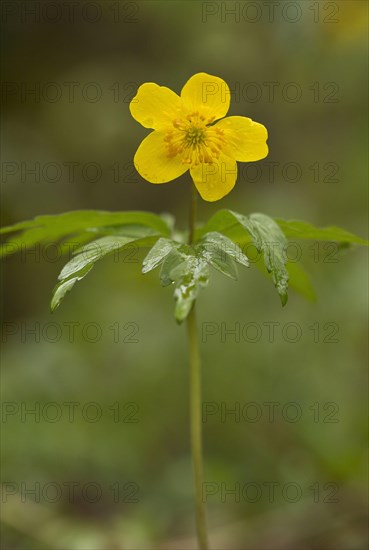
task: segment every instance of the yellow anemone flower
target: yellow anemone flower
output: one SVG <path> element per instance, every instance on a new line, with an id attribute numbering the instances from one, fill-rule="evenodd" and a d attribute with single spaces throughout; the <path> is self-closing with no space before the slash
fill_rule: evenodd
<path id="1" fill-rule="evenodd" d="M 267 130 L 263 125 L 243 116 L 232 116 L 224 118 L 230 107 L 230 91 L 228 85 L 220 78 L 202 72 L 191 77 L 182 89 L 180 96 L 168 88 L 152 83 L 142 84 L 130 104 L 130 110 L 133 118 L 146 128 L 155 129 L 141 143 L 134 157 L 134 164 L 140 175 L 148 181 L 155 184 L 165 183 L 179 177 L 189 169 L 196 188 L 203 199 L 207 201 L 216 201 L 228 194 L 234 187 L 237 177 L 237 161 L 245 162 L 256 161 L 266 157 L 268 153 L 267 138 Z"/>

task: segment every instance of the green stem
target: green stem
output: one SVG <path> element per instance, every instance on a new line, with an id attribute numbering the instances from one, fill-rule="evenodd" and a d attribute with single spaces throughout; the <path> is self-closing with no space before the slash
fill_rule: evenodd
<path id="1" fill-rule="evenodd" d="M 190 368 L 190 394 L 191 440 L 192 458 L 195 484 L 196 517 L 197 535 L 200 550 L 209 550 L 206 520 L 206 511 L 202 496 L 203 490 L 203 468 L 202 445 L 202 401 L 201 378 L 201 364 L 196 317 L 195 304 L 194 304 L 187 318 Z M 193 243 L 196 211 L 196 188 L 192 185 L 189 234 L 189 243 Z"/>
<path id="2" fill-rule="evenodd" d="M 193 183 L 191 181 L 191 198 L 189 216 L 189 232 L 188 243 L 191 245 L 194 239 L 195 227 L 196 214 L 197 208 L 197 191 Z"/>

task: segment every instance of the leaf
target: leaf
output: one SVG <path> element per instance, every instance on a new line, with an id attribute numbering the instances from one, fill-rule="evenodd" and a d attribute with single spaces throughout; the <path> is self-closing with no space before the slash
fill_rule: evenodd
<path id="1" fill-rule="evenodd" d="M 144 260 L 142 271 L 146 273 L 161 265 L 160 279 L 163 287 L 175 283 L 174 297 L 176 302 L 175 313 L 176 320 L 180 323 L 186 318 L 190 311 L 192 306 L 197 298 L 200 289 L 208 284 L 209 276 L 209 271 L 208 262 L 202 254 L 202 250 L 196 248 L 192 246 L 167 239 L 162 238 L 157 241 Z"/>
<path id="2" fill-rule="evenodd" d="M 118 235 L 125 236 L 133 238 L 142 238 L 144 237 L 158 235 L 157 231 L 153 228 L 141 225 L 135 224 L 127 224 L 125 225 L 121 225 L 97 227 L 89 230 L 91 234 L 92 233 L 111 235 Z"/>
<path id="3" fill-rule="evenodd" d="M 300 263 L 298 262 L 287 261 L 286 267 L 288 272 L 289 279 L 288 284 L 290 289 L 291 288 L 308 300 L 312 301 L 316 301 L 316 294 L 309 275 Z M 259 269 L 265 276 L 270 277 L 263 261 L 263 257 L 261 256 L 253 260 L 253 265 Z"/>
<path id="4" fill-rule="evenodd" d="M 242 226 L 234 215 L 232 211 L 228 210 L 220 210 L 213 215 L 208 221 L 205 225 L 198 229 L 196 233 L 196 238 L 199 239 L 203 238 L 206 233 L 213 232 L 218 232 L 235 242 L 239 242 L 239 237 L 242 237 L 245 233 L 245 232 Z"/>
<path id="5" fill-rule="evenodd" d="M 39 216 L 31 220 L 1 228 L 0 233 L 5 234 L 21 232 L 17 235 L 13 236 L 9 242 L 2 246 L 0 256 L 4 256 L 33 246 L 39 243 L 54 242 L 71 235 L 77 235 L 91 231 L 93 239 L 93 233 L 99 232 L 125 234 L 132 236 L 132 230 L 137 237 L 138 226 L 148 228 L 145 234 L 157 235 L 167 237 L 171 231 L 167 221 L 160 216 L 147 212 L 134 211 L 130 212 L 112 212 L 83 210 L 69 212 L 57 215 Z M 124 233 L 126 228 L 128 233 Z"/>
<path id="6" fill-rule="evenodd" d="M 152 270 L 159 266 L 164 260 L 169 253 L 180 244 L 170 239 L 160 238 L 151 249 L 145 258 L 143 262 L 142 273 L 147 273 Z"/>
<path id="7" fill-rule="evenodd" d="M 276 221 L 286 236 L 300 239 L 319 240 L 347 243 L 354 243 L 364 245 L 368 245 L 369 241 L 366 240 L 344 229 L 333 226 L 322 228 L 318 228 L 307 222 L 296 220 L 292 220 L 288 221 L 280 219 L 276 219 Z"/>
<path id="8" fill-rule="evenodd" d="M 230 239 L 218 232 L 208 232 L 202 239 L 199 244 L 204 246 L 205 252 L 210 252 L 210 259 L 215 253 L 222 256 L 227 255 L 234 259 L 236 262 L 241 264 L 249 268 L 249 261 L 247 257 L 243 252 L 241 248 L 234 242 Z"/>
<path id="9" fill-rule="evenodd" d="M 223 235 L 217 232 L 211 232 L 204 235 L 204 236 L 195 246 L 195 250 L 203 257 L 207 260 L 210 265 L 225 275 L 235 280 L 238 278 L 238 274 L 236 262 L 248 267 L 249 263 L 248 259 L 243 253 L 240 247 L 235 243 Z"/>
<path id="10" fill-rule="evenodd" d="M 288 292 L 288 272 L 286 266 L 287 259 L 284 253 L 287 244 L 287 240 L 282 231 L 274 220 L 268 216 L 257 213 L 246 216 L 240 214 L 229 210 L 223 210 L 215 214 L 209 221 L 201 231 L 199 235 L 212 231 L 218 231 L 235 241 L 240 234 L 240 227 L 250 235 L 255 246 L 259 252 L 263 252 L 264 262 L 268 272 L 271 274 L 273 282 L 280 296 L 282 305 L 287 304 Z"/>
<path id="11" fill-rule="evenodd" d="M 286 261 L 285 249 L 288 243 L 285 236 L 273 219 L 263 214 L 256 213 L 246 217 L 237 215 L 237 218 L 244 227 L 248 230 L 252 237 L 257 250 L 263 252 L 265 265 L 269 273 L 271 273 L 273 281 L 280 296 L 283 307 L 287 303 L 288 295 L 288 272 L 286 268 L 287 259 Z"/>
<path id="12" fill-rule="evenodd" d="M 173 270 L 179 266 L 179 265 L 183 264 L 187 256 L 185 247 L 181 253 L 181 247 L 177 248 L 173 248 L 163 261 L 161 270 L 160 275 L 160 279 L 162 286 L 167 286 L 175 282 L 175 275 L 172 274 Z"/>
<path id="13" fill-rule="evenodd" d="M 65 279 L 82 270 L 87 266 L 94 263 L 101 258 L 122 248 L 128 244 L 134 242 L 134 239 L 128 237 L 114 236 L 106 236 L 89 243 L 82 248 L 76 251 L 75 256 L 64 267 L 59 275 L 59 279 Z"/>
<path id="14" fill-rule="evenodd" d="M 299 293 L 307 299 L 311 301 L 316 301 L 316 293 L 309 276 L 300 263 L 296 262 L 287 262 L 287 268 L 289 276 L 289 286 Z"/>
<path id="15" fill-rule="evenodd" d="M 259 249 L 263 238 L 253 227 L 257 218 L 272 219 L 259 213 L 247 217 L 228 210 L 221 210 L 214 215 L 203 227 L 199 229 L 196 236 L 200 240 L 208 231 L 218 231 L 240 245 L 250 243 L 250 234 L 255 245 Z M 369 245 L 368 241 L 343 229 L 336 227 L 317 228 L 307 222 L 294 220 L 290 221 L 276 219 L 275 221 L 282 232 L 286 237 L 298 239 L 312 239 L 338 242 L 341 248 L 347 248 L 352 244 Z M 289 263 L 283 267 L 283 258 L 279 258 L 279 268 L 275 272 L 275 278 L 281 277 L 280 289 L 283 293 L 286 281 L 285 268 L 287 268 L 290 286 L 310 300 L 316 300 L 315 292 L 308 275 L 299 263 Z M 280 240 L 281 245 L 279 248 L 282 254 L 286 241 Z M 263 246 L 266 263 L 271 267 Z M 275 226 L 272 231 L 275 235 Z M 259 261 L 255 264 L 260 266 Z M 278 255 L 274 258 L 278 260 Z"/>
<path id="16" fill-rule="evenodd" d="M 177 281 L 174 296 L 176 302 L 175 313 L 175 317 L 178 323 L 182 323 L 188 315 L 192 307 L 198 296 L 200 289 L 208 285 L 209 279 L 209 270 L 207 262 L 203 258 L 196 256 L 187 256 L 186 260 L 172 271 L 172 275 Z"/>
<path id="17" fill-rule="evenodd" d="M 122 249 L 128 245 L 134 245 L 138 247 L 148 244 L 149 238 L 139 239 L 115 235 L 117 236 L 106 236 L 89 243 L 75 252 L 75 256 L 64 266 L 58 278 L 60 282 L 54 287 L 51 303 L 51 310 L 53 311 L 58 307 L 68 291 L 72 289 L 76 282 L 84 278 L 90 271 L 97 261 L 106 256 Z"/>
<path id="18" fill-rule="evenodd" d="M 220 254 L 218 256 L 214 254 L 211 258 L 207 258 L 212 267 L 213 267 L 224 275 L 234 280 L 238 280 L 238 271 L 236 262 L 228 255 Z"/>
<path id="19" fill-rule="evenodd" d="M 79 271 L 75 273 L 70 277 L 63 280 L 57 284 L 53 291 L 51 303 L 50 306 L 52 312 L 58 307 L 65 296 L 73 287 L 75 283 L 85 277 L 85 275 L 92 269 L 93 265 L 92 263 Z"/>

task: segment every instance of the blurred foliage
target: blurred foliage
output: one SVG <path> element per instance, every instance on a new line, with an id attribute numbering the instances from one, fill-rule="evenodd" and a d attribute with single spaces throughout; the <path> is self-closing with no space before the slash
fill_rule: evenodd
<path id="1" fill-rule="evenodd" d="M 255 22 L 229 16 L 222 22 L 222 6 L 233 2 L 210 2 L 219 12 L 204 19 L 205 2 L 139 0 L 135 23 L 125 21 L 128 9 L 120 2 L 121 21 L 114 22 L 113 1 L 100 2 L 102 15 L 95 24 L 81 17 L 81 1 L 71 22 L 65 15 L 55 24 L 44 18 L 22 21 L 21 12 L 3 17 L 2 81 L 17 84 L 15 94 L 3 87 L 2 162 L 2 226 L 40 215 L 79 209 L 120 210 L 147 210 L 173 213 L 184 229 L 187 221 L 189 194 L 187 178 L 159 187 L 143 181 L 131 168 L 132 157 L 145 132 L 129 115 L 128 104 L 140 83 L 153 81 L 178 91 L 189 76 L 201 70 L 223 77 L 234 91 L 230 114 L 248 116 L 264 124 L 269 130 L 270 157 L 258 163 L 260 173 L 245 165 L 235 190 L 220 204 L 200 204 L 199 220 L 208 219 L 220 207 L 245 213 L 260 212 L 283 219 L 306 219 L 320 227 L 338 225 L 365 238 L 367 209 L 367 81 L 364 75 L 367 59 L 366 1 L 298 2 L 303 16 L 294 24 L 281 16 L 282 2 L 271 23 L 264 7 L 262 20 Z M 64 406 L 62 418 L 57 423 L 16 413 L 3 417 L 2 481 L 18 488 L 3 501 L 3 549 L 93 549 L 194 548 L 192 475 L 189 456 L 186 333 L 173 322 L 171 290 L 157 289 L 157 274 L 141 275 L 137 257 L 104 259 L 80 285 L 79 292 L 51 317 L 48 307 L 50 293 L 64 260 L 47 258 L 40 248 L 31 253 L 12 257 L 3 264 L 3 308 L 2 401 L 17 407 L 78 402 L 74 420 L 70 423 Z M 283 310 L 271 285 L 254 270 L 241 270 L 239 283 L 216 276 L 214 286 L 203 292 L 199 306 L 200 330 L 212 329 L 203 336 L 204 402 L 228 405 L 258 403 L 264 412 L 259 422 L 233 420 L 214 413 L 204 424 L 206 481 L 232 486 L 254 482 L 296 483 L 304 489 L 300 502 L 288 502 L 277 489 L 273 503 L 266 494 L 256 503 L 230 497 L 223 503 L 219 493 L 207 499 L 212 548 L 274 550 L 331 548 L 349 550 L 367 549 L 367 396 L 366 385 L 367 297 L 365 251 L 329 256 L 329 249 L 303 246 L 302 259 L 316 283 L 318 302 L 310 305 L 295 294 Z M 104 492 L 99 502 L 89 503 L 86 498 L 62 498 L 56 503 L 25 497 L 21 487 L 66 482 L 99 484 Z M 290 423 L 277 413 L 275 422 L 268 422 L 266 402 L 297 403 L 303 412 L 300 421 Z M 32 87 L 54 82 L 63 91 L 59 101 L 38 101 L 30 94 L 22 98 L 21 85 Z M 338 484 L 338 503 L 314 502 L 311 485 Z M 259 341 L 253 341 L 225 333 L 239 324 L 241 328 L 251 323 L 263 328 Z M 138 502 L 114 502 L 112 485 L 120 482 L 122 501 L 132 489 L 127 483 L 139 485 Z M 97 402 L 104 413 L 98 422 L 89 422 L 79 413 L 87 402 Z M 81 93 L 87 83 L 96 83 L 102 94 L 100 101 L 88 102 Z M 138 422 L 114 422 L 115 404 L 119 402 L 124 420 L 133 402 Z M 316 419 L 316 404 L 336 403 L 338 423 L 323 422 L 330 409 L 321 409 Z M 288 322 L 301 326 L 302 338 L 294 343 L 281 333 Z M 298 102 L 287 101 L 283 91 L 288 83 L 296 83 L 303 94 Z M 338 22 L 326 22 L 329 3 L 338 6 Z M 67 82 L 76 82 L 75 100 L 69 101 Z M 94 342 L 94 334 L 89 322 L 101 326 L 101 337 Z M 301 177 L 294 180 L 290 162 L 301 167 Z M 267 82 L 276 82 L 274 101 L 269 98 Z M 53 337 L 51 322 L 63 330 L 60 338 Z M 277 323 L 272 343 L 266 324 Z M 259 101 L 250 100 L 254 89 L 262 91 Z M 101 167 L 101 177 L 97 179 L 91 162 Z M 42 334 L 39 339 L 24 330 L 34 328 Z M 75 338 L 69 338 L 70 323 L 75 323 Z M 319 22 L 314 19 L 316 5 L 320 4 Z M 339 101 L 326 102 L 328 93 Z M 34 167 L 37 176 L 24 173 Z M 332 328 L 338 331 L 329 343 Z"/>

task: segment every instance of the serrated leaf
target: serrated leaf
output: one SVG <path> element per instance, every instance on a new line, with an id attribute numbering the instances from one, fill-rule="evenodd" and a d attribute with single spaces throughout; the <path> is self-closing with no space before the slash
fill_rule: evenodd
<path id="1" fill-rule="evenodd" d="M 150 251 L 144 260 L 143 273 L 150 271 L 161 265 L 160 278 L 163 287 L 175 283 L 174 298 L 176 302 L 175 311 L 175 319 L 180 323 L 186 318 L 199 293 L 200 289 L 208 284 L 209 276 L 209 269 L 207 260 L 202 256 L 201 251 L 190 245 L 180 243 L 167 239 L 159 239 Z"/>
<path id="2" fill-rule="evenodd" d="M 172 272 L 173 277 L 178 278 L 174 295 L 176 301 L 175 316 L 177 322 L 181 323 L 188 315 L 194 303 L 198 296 L 200 289 L 206 286 L 209 280 L 209 270 L 207 262 L 203 258 L 195 256 L 188 256 L 184 262 L 175 268 Z"/>
<path id="3" fill-rule="evenodd" d="M 180 247 L 176 248 L 173 248 L 163 261 L 160 273 L 160 279 L 162 286 L 167 286 L 175 282 L 175 277 L 172 273 L 174 269 L 183 264 L 186 258 L 186 253 L 180 251 Z M 178 276 L 178 271 L 176 272 Z"/>
<path id="4" fill-rule="evenodd" d="M 334 226 L 322 228 L 318 228 L 307 222 L 296 220 L 289 220 L 275 219 L 279 226 L 287 237 L 293 237 L 299 239 L 331 241 L 343 243 L 353 243 L 363 245 L 368 245 L 369 241 L 366 240 L 344 229 Z"/>
<path id="5" fill-rule="evenodd" d="M 202 235 L 209 231 L 219 231 L 234 240 L 240 235 L 240 227 L 248 232 L 257 250 L 263 253 L 264 260 L 267 271 L 271 274 L 273 282 L 280 296 L 281 301 L 283 306 L 287 303 L 288 293 L 288 272 L 286 268 L 286 256 L 284 252 L 287 245 L 287 240 L 282 231 L 275 221 L 267 215 L 257 213 L 247 216 L 228 210 L 224 210 L 215 214 L 209 221 L 201 231 Z"/>
<path id="6" fill-rule="evenodd" d="M 138 239 L 151 236 L 158 235 L 157 231 L 153 228 L 141 225 L 135 224 L 126 224 L 124 225 L 120 225 L 106 226 L 89 229 L 90 233 L 94 233 L 99 234 L 124 236 Z"/>
<path id="7" fill-rule="evenodd" d="M 238 272 L 236 263 L 231 256 L 239 256 L 236 251 L 237 245 L 219 233 L 213 232 L 214 233 L 209 233 L 198 243 L 195 246 L 196 253 L 203 257 L 211 266 L 224 275 L 233 279 L 234 280 L 238 280 Z M 231 254 L 228 254 L 227 251 L 231 251 Z M 242 251 L 239 248 L 239 250 L 242 255 Z"/>
<path id="8" fill-rule="evenodd" d="M 90 264 L 94 264 L 98 260 L 109 254 L 114 252 L 135 241 L 136 240 L 128 237 L 114 236 L 106 236 L 91 242 L 75 252 L 75 256 L 64 266 L 59 276 L 59 280 L 65 279 L 78 272 Z"/>
<path id="9" fill-rule="evenodd" d="M 323 228 L 318 228 L 307 222 L 295 220 L 285 221 L 287 220 L 276 219 L 275 221 L 286 237 L 298 239 L 320 240 L 337 242 L 343 248 L 348 248 L 351 244 L 368 245 L 368 241 L 343 229 L 334 226 Z M 221 210 L 214 215 L 203 227 L 198 230 L 197 235 L 198 240 L 210 231 L 218 231 L 225 235 L 240 245 L 246 244 L 250 242 L 250 234 L 255 245 L 260 246 L 260 239 L 251 226 L 247 223 L 240 223 L 241 221 L 237 214 L 228 210 Z M 287 268 L 289 276 L 289 283 L 292 288 L 310 300 L 316 300 L 315 292 L 309 277 L 300 264 L 296 263 L 288 263 Z M 254 214 L 250 216 L 243 216 L 243 221 L 247 220 L 255 221 L 255 216 L 261 216 Z M 281 291 L 285 285 L 283 283 Z M 281 274 L 283 275 L 283 266 Z M 247 229 L 247 233 L 243 230 Z"/>
<path id="10" fill-rule="evenodd" d="M 296 262 L 287 262 L 287 268 L 289 276 L 289 286 L 307 299 L 311 301 L 316 301 L 316 293 L 310 278 L 308 274 L 304 269 L 300 263 Z"/>
<path id="11" fill-rule="evenodd" d="M 18 223 L 14 225 L 1 228 L 0 233 L 4 234 L 21 232 L 12 237 L 9 243 L 2 246 L 0 252 L 1 257 L 33 246 L 39 243 L 56 242 L 68 236 L 89 232 L 93 234 L 98 232 L 100 228 L 107 233 L 109 228 L 115 232 L 114 228 L 119 230 L 121 235 L 124 231 L 124 227 L 132 229 L 132 226 L 142 226 L 151 230 L 151 234 L 155 234 L 166 237 L 170 235 L 171 230 L 166 220 L 159 216 L 148 212 L 135 211 L 131 212 L 119 212 L 89 211 L 84 210 L 69 212 L 57 215 L 39 216 L 31 220 Z"/>
<path id="12" fill-rule="evenodd" d="M 249 260 L 242 250 L 235 242 L 218 232 L 210 232 L 204 235 L 204 236 L 198 244 L 199 247 L 203 246 L 204 250 L 204 254 L 209 254 L 210 259 L 214 256 L 220 257 L 223 259 L 227 256 L 229 256 L 238 263 L 239 263 L 249 268 Z"/>
<path id="13" fill-rule="evenodd" d="M 273 219 L 263 214 L 257 213 L 246 217 L 237 215 L 237 218 L 240 222 L 249 232 L 253 238 L 254 243 L 257 249 L 263 252 L 265 265 L 269 273 L 271 273 L 273 281 L 281 298 L 282 305 L 287 304 L 288 294 L 288 272 L 286 268 L 286 260 L 285 249 L 288 243 L 286 237 Z"/>
<path id="14" fill-rule="evenodd" d="M 236 262 L 228 255 L 222 256 L 218 256 L 214 255 L 208 260 L 212 267 L 213 267 L 224 275 L 234 280 L 238 280 L 238 271 Z"/>
<path id="15" fill-rule="evenodd" d="M 87 244 L 80 249 L 76 251 L 74 256 L 63 268 L 58 278 L 60 283 L 54 288 L 51 303 L 51 308 L 53 312 L 60 304 L 66 293 L 72 289 L 76 282 L 84 278 L 89 272 L 98 260 L 106 256 L 122 249 L 128 245 L 134 245 L 138 247 L 148 244 L 151 238 L 135 239 L 117 235 L 103 237 Z"/>
<path id="16" fill-rule="evenodd" d="M 147 273 L 156 268 L 163 262 L 166 257 L 172 250 L 177 248 L 180 244 L 170 239 L 160 238 L 151 249 L 145 258 L 143 262 L 142 273 Z"/>
<path id="17" fill-rule="evenodd" d="M 82 269 L 78 272 L 74 273 L 71 277 L 65 279 L 58 283 L 54 289 L 52 294 L 52 298 L 50 306 L 52 312 L 59 306 L 66 294 L 68 292 L 72 289 L 76 282 L 80 280 L 86 276 L 88 272 L 93 268 L 93 264 L 91 264 Z"/>
<path id="18" fill-rule="evenodd" d="M 208 221 L 205 225 L 198 229 L 196 233 L 196 239 L 199 240 L 204 237 L 207 233 L 218 232 L 225 236 L 229 238 L 234 242 L 238 242 L 239 237 L 245 234 L 244 230 L 238 221 L 230 210 L 220 210 L 213 215 Z"/>

